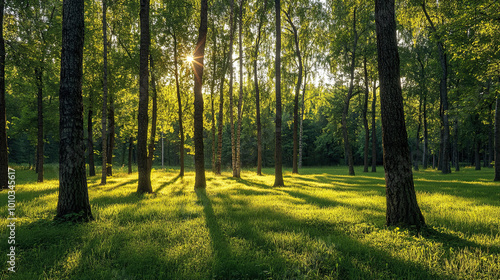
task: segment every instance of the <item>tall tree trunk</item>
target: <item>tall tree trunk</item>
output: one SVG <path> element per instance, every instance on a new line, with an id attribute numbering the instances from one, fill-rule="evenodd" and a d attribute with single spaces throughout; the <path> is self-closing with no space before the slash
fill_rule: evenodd
<path id="1" fill-rule="evenodd" d="M 425 226 L 424 218 L 419 208 L 415 194 L 411 164 L 410 152 L 407 140 L 400 76 L 399 56 L 397 46 L 394 0 L 376 0 L 375 5 L 376 30 L 377 36 L 378 67 L 380 78 L 381 112 L 382 120 L 383 142 L 387 208 L 386 216 L 387 226 L 414 226 L 418 228 Z"/>
<path id="2" fill-rule="evenodd" d="M 102 116 L 101 120 L 102 132 L 102 149 L 101 153 L 102 157 L 101 181 L 101 185 L 106 185 L 107 167 L 107 129 L 106 125 L 107 113 L 107 96 L 108 92 L 107 83 L 107 34 L 106 13 L 107 11 L 106 0 L 102 0 L 102 10 L 103 14 L 102 19 L 103 41 L 103 86 L 102 109 Z"/>
<path id="3" fill-rule="evenodd" d="M 424 140 L 423 151 L 422 159 L 423 169 L 427 169 L 428 165 L 428 135 L 427 116 L 427 95 L 425 92 L 423 99 L 423 129 L 424 127 L 423 136 Z"/>
<path id="4" fill-rule="evenodd" d="M 129 139 L 128 156 L 128 174 L 132 174 L 132 159 L 133 141 L 133 137 L 130 137 Z"/>
<path id="5" fill-rule="evenodd" d="M 255 45 L 254 64 L 254 82 L 256 101 L 256 115 L 257 137 L 257 175 L 262 175 L 262 131 L 260 113 L 260 96 L 258 76 L 258 62 L 259 50 L 261 39 L 261 34 L 264 17 L 264 13 L 261 13 L 260 19 L 259 21 L 257 37 Z"/>
<path id="6" fill-rule="evenodd" d="M 356 8 L 354 8 L 353 21 L 353 35 L 354 39 L 351 59 L 350 74 L 350 83 L 348 93 L 345 99 L 342 117 L 342 129 L 344 144 L 345 153 L 348 163 L 349 171 L 349 175 L 355 175 L 352 150 L 349 140 L 349 136 L 347 123 L 347 119 L 349 107 L 350 99 L 352 98 L 354 85 L 354 74 L 356 57 L 356 53 L 358 36 L 356 28 Z"/>
<path id="7" fill-rule="evenodd" d="M 218 128 L 217 145 L 216 168 L 216 174 L 221 176 L 221 168 L 222 144 L 223 122 L 224 97 L 224 86 L 225 76 L 229 62 L 231 58 L 228 54 L 226 50 L 227 45 L 225 45 L 223 53 L 223 57 L 225 61 L 222 66 L 223 72 L 222 70 L 220 82 L 219 99 Z"/>
<path id="8" fill-rule="evenodd" d="M 441 113 L 443 130 L 442 135 L 442 152 L 440 156 L 441 160 L 442 173 L 445 174 L 451 173 L 449 162 L 450 155 L 449 146 L 449 137 L 450 133 L 449 129 L 448 108 L 447 81 L 448 77 L 448 64 L 443 42 L 439 38 L 437 43 L 438 47 L 441 69 L 442 69 L 440 86 Z M 425 0 L 422 3 L 423 10 L 426 17 L 434 33 L 438 33 L 432 21 L 427 12 L 426 7 Z"/>
<path id="9" fill-rule="evenodd" d="M 234 32 L 236 23 L 234 20 L 234 0 L 231 0 L 230 25 L 230 34 L 229 67 L 230 71 L 229 90 L 229 106 L 231 139 L 231 150 L 232 160 L 231 162 L 233 177 L 237 177 L 236 162 L 236 154 L 235 137 L 234 124 L 233 101 L 233 58 L 232 60 L 233 52 L 233 46 Z"/>
<path id="10" fill-rule="evenodd" d="M 239 71 L 239 96 L 237 108 L 238 112 L 238 117 L 236 137 L 236 176 L 232 176 L 235 177 L 240 178 L 241 166 L 241 136 L 242 114 L 243 88 L 243 58 L 242 27 L 243 7 L 244 1 L 240 0 L 239 11 Z"/>
<path id="11" fill-rule="evenodd" d="M 497 90 L 496 95 L 495 111 L 494 126 L 494 137 L 495 135 L 494 144 L 494 148 L 495 154 L 494 159 L 495 163 L 494 168 L 495 170 L 494 181 L 500 181 L 500 127 L 500 100 L 499 95 Z"/>
<path id="12" fill-rule="evenodd" d="M 376 106 L 377 98 L 376 89 L 377 91 L 376 83 L 376 79 L 374 79 L 373 88 L 372 112 L 372 168 L 371 172 L 376 172 L 377 156 L 377 142 L 376 125 L 376 121 L 375 117 L 376 115 Z"/>
<path id="13" fill-rule="evenodd" d="M 182 177 L 184 176 L 184 153 L 185 155 L 184 148 L 184 137 L 182 111 L 182 104 L 180 91 L 180 87 L 178 73 L 178 63 L 177 44 L 177 40 L 176 36 L 173 31 L 172 34 L 174 41 L 174 58 L 175 74 L 176 88 L 178 107 L 179 130 L 180 143 L 179 150 L 179 157 L 180 171 L 179 176 Z"/>
<path id="14" fill-rule="evenodd" d="M 274 187 L 284 186 L 283 176 L 282 171 L 282 150 L 281 137 L 282 115 L 281 92 L 281 34 L 281 13 L 280 0 L 275 0 L 275 26 L 276 34 L 275 57 L 275 76 L 276 80 L 275 84 L 276 106 L 275 131 L 275 178 Z"/>
<path id="15" fill-rule="evenodd" d="M 195 189 L 206 188 L 206 184 L 204 162 L 203 130 L 203 102 L 202 87 L 204 66 L 204 53 L 208 28 L 207 23 L 208 5 L 207 0 L 201 0 L 200 25 L 199 30 L 199 34 L 196 47 L 194 54 L 194 61 L 193 66 L 195 75 L 194 82 L 194 134 L 195 156 Z"/>
<path id="16" fill-rule="evenodd" d="M 477 133 L 476 136 L 474 148 L 475 170 L 481 170 L 480 152 L 481 145 L 481 141 L 477 138 Z"/>
<path id="17" fill-rule="evenodd" d="M 368 77 L 367 64 L 367 59 L 365 55 L 363 58 L 364 77 L 365 89 L 365 93 L 363 107 L 362 116 L 363 120 L 363 124 L 365 132 L 364 154 L 364 171 L 362 172 L 368 172 L 368 167 L 369 163 L 368 163 L 369 141 L 370 136 L 369 133 L 369 128 L 367 116 L 368 108 L 369 85 Z"/>
<path id="18" fill-rule="evenodd" d="M 4 7 L 4 0 L 0 0 L 0 190 L 8 187 L 8 159 L 6 119 L 5 89 L 5 48 L 3 27 Z"/>
<path id="19" fill-rule="evenodd" d="M 304 68 L 304 81 L 301 104 L 301 110 L 299 126 L 299 151 L 298 168 L 301 168 L 303 164 L 303 125 L 305 106 L 305 98 L 307 82 L 307 71 L 305 65 Z"/>
<path id="20" fill-rule="evenodd" d="M 420 134 L 422 123 L 422 97 L 420 94 L 419 102 L 418 121 L 417 132 L 416 130 L 415 141 L 416 145 L 415 152 L 414 163 L 413 161 L 414 166 L 414 170 L 417 171 L 419 170 L 419 156 L 421 140 L 420 139 Z"/>
<path id="21" fill-rule="evenodd" d="M 152 100 L 153 104 L 152 113 L 152 122 L 151 129 L 150 142 L 148 148 L 148 172 L 150 173 L 152 169 L 154 155 L 155 145 L 156 132 L 157 126 L 157 110 L 158 112 L 157 105 L 157 96 L 156 81 L 154 73 L 154 63 L 152 55 L 150 53 L 151 82 L 151 84 L 153 93 Z"/>
<path id="22" fill-rule="evenodd" d="M 107 161 L 107 176 L 112 176 L 113 174 L 112 170 L 113 166 L 113 153 L 115 142 L 115 115 L 114 102 L 114 98 L 113 94 L 109 93 L 109 97 L 108 118 L 108 129 L 107 134 L 108 132 Z"/>
<path id="23" fill-rule="evenodd" d="M 59 98 L 60 121 L 59 170 L 59 193 L 56 218 L 86 221 L 93 220 L 88 194 L 85 165 L 85 147 L 84 140 L 82 84 L 83 70 L 84 22 L 84 0 L 63 0 L 62 31 L 61 72 Z"/>
<path id="24" fill-rule="evenodd" d="M 214 48 L 212 58 L 213 59 L 212 63 L 213 69 L 210 89 L 211 99 L 211 117 L 212 125 L 211 129 L 212 141 L 212 170 L 216 175 L 216 145 L 215 138 L 216 140 L 215 107 L 214 101 L 215 89 L 215 85 L 217 66 L 217 61 L 216 57 L 217 49 L 217 39 L 216 34 L 214 31 L 213 34 Z"/>
<path id="25" fill-rule="evenodd" d="M 454 131 L 455 135 L 454 148 L 455 168 L 455 171 L 460 171 L 459 158 L 458 146 L 459 136 L 459 130 L 458 121 L 459 120 L 455 119 L 454 124 Z"/>
<path id="26" fill-rule="evenodd" d="M 88 138 L 88 142 L 89 164 L 89 176 L 94 176 L 96 175 L 95 170 L 94 153 L 93 132 L 93 124 L 92 120 L 93 112 L 93 106 L 92 91 L 89 95 L 89 102 L 88 117 L 87 122 Z"/>
<path id="27" fill-rule="evenodd" d="M 150 178 L 150 171 L 148 167 L 147 144 L 148 118 L 149 88 L 149 70 L 148 66 L 149 58 L 150 39 L 149 20 L 149 14 L 150 4 L 149 0 L 140 0 L 140 65 L 139 78 L 140 86 L 139 99 L 138 122 L 137 149 L 138 177 L 138 193 L 153 193 Z"/>
<path id="28" fill-rule="evenodd" d="M 38 91 L 37 95 L 38 111 L 38 125 L 37 146 L 37 167 L 38 175 L 37 182 L 43 182 L 44 170 L 44 145 L 43 122 L 43 71 L 42 67 L 35 68 L 35 74 L 37 81 L 37 85 Z"/>
<path id="29" fill-rule="evenodd" d="M 301 53 L 299 45 L 299 38 L 297 29 L 288 13 L 285 11 L 286 18 L 288 22 L 292 28 L 294 38 L 295 50 L 295 55 L 297 56 L 298 64 L 298 75 L 297 82 L 295 90 L 293 116 L 294 120 L 293 125 L 293 164 L 292 173 L 298 174 L 298 150 L 299 146 L 298 139 L 298 131 L 299 119 L 298 115 L 299 99 L 300 92 L 302 80 L 302 72 L 303 70 Z"/>

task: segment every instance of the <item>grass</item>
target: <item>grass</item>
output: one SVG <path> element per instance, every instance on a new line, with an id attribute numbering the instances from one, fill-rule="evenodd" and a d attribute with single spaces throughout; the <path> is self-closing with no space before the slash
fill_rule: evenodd
<path id="1" fill-rule="evenodd" d="M 467 168 L 447 176 L 433 170 L 414 172 L 418 201 L 430 229 L 420 234 L 385 226 L 385 185 L 383 172 L 363 174 L 359 168 L 355 177 L 347 176 L 347 167 L 329 168 L 302 168 L 300 176 L 285 172 L 285 187 L 273 188 L 274 177 L 271 169 L 264 170 L 265 176 L 256 176 L 253 171 L 242 172 L 242 179 L 232 179 L 229 171 L 218 177 L 207 171 L 207 191 L 193 191 L 194 173 L 188 172 L 184 178 L 179 178 L 176 170 L 155 170 L 152 174 L 154 194 L 136 195 L 137 174 L 116 173 L 104 187 L 99 185 L 99 177 L 89 178 L 89 194 L 95 221 L 85 224 L 53 223 L 57 201 L 58 185 L 56 168 L 47 168 L 45 184 L 37 184 L 34 171 L 17 170 L 16 211 L 16 273 L 7 273 L 6 253 L 2 253 L 2 279 L 500 279 L 500 184 L 492 182 L 493 170 L 475 171 Z M 2 252 L 8 251 L 6 219 L 0 219 L 0 247 Z M 0 192 L 0 206 L 2 217 L 6 216 L 7 192 Z"/>

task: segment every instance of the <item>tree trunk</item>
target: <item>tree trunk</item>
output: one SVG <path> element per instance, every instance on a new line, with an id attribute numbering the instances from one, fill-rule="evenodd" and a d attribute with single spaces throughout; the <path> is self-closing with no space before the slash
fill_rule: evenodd
<path id="1" fill-rule="evenodd" d="M 428 151 L 428 135 L 427 116 L 427 92 L 425 91 L 423 99 L 423 128 L 424 126 L 423 136 L 424 140 L 423 151 L 422 159 L 423 169 L 427 169 L 428 165 L 428 155 L 427 157 Z"/>
<path id="2" fill-rule="evenodd" d="M 258 77 L 258 60 L 259 50 L 261 39 L 261 33 L 264 17 L 264 13 L 261 13 L 261 15 L 258 27 L 258 32 L 256 41 L 255 46 L 254 69 L 254 82 L 256 101 L 256 115 L 257 137 L 257 175 L 262 175 L 262 131 L 260 113 L 260 95 Z"/>
<path id="3" fill-rule="evenodd" d="M 500 102 L 498 92 L 497 90 L 496 95 L 495 112 L 494 133 L 495 138 L 494 141 L 494 145 L 495 155 L 494 159 L 495 163 L 494 168 L 495 170 L 494 181 L 500 181 Z"/>
<path id="4" fill-rule="evenodd" d="M 60 110 L 60 123 L 59 168 L 59 192 L 56 218 L 61 219 L 88 221 L 93 219 L 88 194 L 85 165 L 85 147 L 83 136 L 83 107 L 82 88 L 84 33 L 84 0 L 63 0 L 62 30 L 61 73 L 59 94 Z"/>
<path id="5" fill-rule="evenodd" d="M 454 148 L 455 168 L 455 171 L 460 171 L 459 158 L 458 146 L 459 136 L 459 132 L 458 121 L 459 120 L 455 119 L 454 124 L 454 131 L 455 135 Z"/>
<path id="6" fill-rule="evenodd" d="M 184 176 L 184 139 L 183 123 L 182 112 L 182 104 L 180 91 L 180 87 L 178 73 L 178 64 L 177 43 L 177 39 L 175 33 L 172 34 L 174 41 L 174 58 L 175 74 L 176 88 L 178 107 L 179 129 L 180 142 L 179 151 L 179 157 L 180 171 L 179 176 L 182 177 Z"/>
<path id="7" fill-rule="evenodd" d="M 477 140 L 477 133 L 476 135 L 475 144 L 474 148 L 475 170 L 481 170 L 480 152 L 481 142 L 478 138 Z"/>
<path id="8" fill-rule="evenodd" d="M 301 106 L 301 110 L 299 128 L 299 152 L 298 167 L 301 168 L 303 164 L 303 125 L 305 106 L 305 99 L 307 80 L 307 73 L 306 66 L 304 66 L 304 82 L 302 95 Z"/>
<path id="9" fill-rule="evenodd" d="M 237 177 L 236 162 L 236 154 L 235 137 L 234 124 L 233 101 L 233 58 L 232 60 L 233 52 L 233 47 L 234 31 L 236 23 L 233 18 L 234 12 L 234 0 L 231 0 L 230 25 L 230 29 L 229 62 L 230 75 L 229 88 L 229 98 L 230 120 L 231 142 L 231 151 L 232 159 L 231 163 L 233 175 L 233 177 Z"/>
<path id="10" fill-rule="evenodd" d="M 148 167 L 147 144 L 148 121 L 149 85 L 149 70 L 148 66 L 149 58 L 150 39 L 149 20 L 149 14 L 150 4 L 149 0 L 140 0 L 140 65 L 139 78 L 140 86 L 139 99 L 138 122 L 137 149 L 138 177 L 138 193 L 153 193 L 150 178 L 150 171 Z"/>
<path id="11" fill-rule="evenodd" d="M 194 158 L 195 162 L 195 170 L 196 174 L 195 179 L 195 189 L 206 188 L 206 184 L 204 162 L 203 130 L 203 102 L 202 87 L 204 66 L 204 54 L 207 32 L 207 28 L 208 0 L 201 0 L 200 25 L 199 30 L 199 34 L 196 47 L 194 54 L 194 61 L 193 66 L 195 75 L 194 80 L 194 136 L 195 154 Z"/>
<path id="12" fill-rule="evenodd" d="M 386 181 L 386 195 L 387 205 L 386 220 L 388 226 L 414 226 L 418 228 L 425 226 L 424 218 L 418 206 L 414 187 L 409 148 L 407 138 L 400 78 L 399 56 L 397 46 L 394 0 L 376 0 L 375 5 L 376 30 L 377 36 L 378 65 L 380 82 L 381 108 L 385 175 Z"/>
<path id="13" fill-rule="evenodd" d="M 376 123 L 376 118 L 375 120 L 376 112 L 376 104 L 377 100 L 376 89 L 377 89 L 376 84 L 376 79 L 374 79 L 373 90 L 372 111 L 372 168 L 371 172 L 376 172 L 377 156 L 377 144 Z"/>
<path id="14" fill-rule="evenodd" d="M 217 147 L 216 170 L 216 175 L 221 175 L 221 168 L 222 144 L 223 122 L 224 97 L 224 87 L 225 75 L 227 70 L 227 66 L 231 57 L 227 54 L 226 50 L 226 46 L 225 44 L 223 56 L 225 60 L 227 55 L 226 63 L 225 61 L 222 66 L 223 70 L 221 74 L 220 86 L 219 107 L 218 126 Z"/>
<path id="15" fill-rule="evenodd" d="M 369 128 L 367 116 L 368 108 L 369 85 L 368 77 L 367 64 L 367 60 L 365 55 L 363 59 L 363 60 L 365 91 L 365 92 L 362 115 L 363 120 L 363 124 L 365 132 L 364 154 L 364 168 L 363 172 L 368 172 L 368 167 L 369 139 Z"/>
<path id="16" fill-rule="evenodd" d="M 215 89 L 215 85 L 217 66 L 217 61 L 216 57 L 217 49 L 217 39 L 216 34 L 214 31 L 213 34 L 214 48 L 212 57 L 213 61 L 212 60 L 213 72 L 211 82 L 210 90 L 211 96 L 211 117 L 212 125 L 211 129 L 212 141 L 212 170 L 216 175 L 216 143 L 215 141 L 216 137 L 215 106 L 214 101 Z"/>
<path id="17" fill-rule="evenodd" d="M 153 104 L 152 113 L 152 122 L 151 129 L 150 142 L 148 148 L 148 172 L 150 173 L 152 169 L 153 161 L 154 157 L 155 143 L 157 124 L 157 110 L 158 112 L 157 105 L 157 96 L 156 81 L 154 73 L 154 64 L 152 55 L 150 53 L 151 82 L 151 84 L 153 93 L 152 100 Z"/>
<path id="18" fill-rule="evenodd" d="M 275 23 L 276 35 L 275 58 L 275 76 L 276 80 L 275 84 L 276 106 L 275 131 L 275 178 L 274 187 L 284 186 L 283 176 L 282 171 L 282 150 L 281 137 L 282 115 L 281 92 L 281 48 L 281 13 L 280 0 L 275 0 Z"/>
<path id="19" fill-rule="evenodd" d="M 128 174 L 132 174 L 132 158 L 133 142 L 133 137 L 130 137 L 129 140 L 128 157 Z"/>
<path id="20" fill-rule="evenodd" d="M 35 74 L 37 81 L 37 85 L 38 91 L 37 95 L 38 111 L 38 125 L 37 146 L 37 169 L 38 175 L 37 182 L 43 182 L 44 170 L 44 151 L 43 116 L 43 69 L 40 67 L 35 69 Z"/>
<path id="21" fill-rule="evenodd" d="M 115 117 L 114 102 L 114 98 L 113 94 L 109 94 L 109 98 L 108 119 L 108 129 L 107 134 L 108 132 L 107 161 L 107 176 L 112 176 L 113 174 L 112 170 L 113 166 L 113 153 L 115 142 Z"/>
<path id="22" fill-rule="evenodd" d="M 241 137 L 242 115 L 243 88 L 243 57 L 242 34 L 242 27 L 243 7 L 244 1 L 240 0 L 239 11 L 239 74 L 240 78 L 239 85 L 239 96 L 237 108 L 238 112 L 238 117 L 236 137 L 236 176 L 232 176 L 235 177 L 240 178 L 241 166 Z"/>
<path id="23" fill-rule="evenodd" d="M 297 29 L 292 20 L 287 12 L 285 12 L 286 18 L 288 22 L 292 28 L 294 39 L 295 49 L 295 53 L 297 57 L 298 63 L 298 75 L 297 82 L 295 90 L 294 102 L 293 117 L 293 163 L 292 174 L 298 174 L 298 156 L 299 150 L 298 136 L 299 116 L 298 117 L 299 98 L 302 80 L 302 73 L 303 69 L 301 52 L 299 45 L 299 37 Z"/>
<path id="24" fill-rule="evenodd" d="M 88 117 L 87 122 L 88 138 L 88 142 L 89 164 L 89 176 L 94 176 L 96 175 L 95 170 L 94 153 L 93 134 L 93 124 L 92 120 L 93 112 L 93 106 L 92 93 L 90 93 L 89 96 L 89 102 Z"/>
<path id="25" fill-rule="evenodd" d="M 103 42 L 103 86 L 102 109 L 102 116 L 101 120 L 102 132 L 102 149 L 101 153 L 102 157 L 101 182 L 100 185 L 106 185 L 107 167 L 107 129 L 106 125 L 107 111 L 107 96 L 108 92 L 107 85 L 107 35 L 106 14 L 107 10 L 106 1 L 108 0 L 102 0 L 102 8 L 103 14 L 102 18 Z"/>
<path id="26" fill-rule="evenodd" d="M 417 171 L 419 170 L 419 163 L 418 159 L 419 159 L 420 146 L 421 142 L 420 138 L 420 134 L 422 123 L 422 96 L 420 96 L 419 103 L 418 120 L 418 124 L 415 139 L 416 147 L 415 151 L 415 155 L 413 164 L 414 166 L 414 170 Z"/>
<path id="27" fill-rule="evenodd" d="M 353 35 L 354 39 L 351 59 L 350 76 L 350 81 L 349 90 L 344 102 L 344 105 L 342 117 L 342 129 L 344 144 L 345 153 L 348 163 L 349 171 L 349 175 L 355 175 L 353 164 L 353 158 L 352 149 L 349 140 L 347 121 L 350 99 L 352 98 L 354 85 L 354 75 L 356 56 L 357 43 L 358 37 L 356 27 L 356 9 L 355 7 L 353 18 Z"/>
<path id="28" fill-rule="evenodd" d="M 6 115 L 5 92 L 5 52 L 4 33 L 3 29 L 4 5 L 4 0 L 0 0 L 0 190 L 8 187 L 8 160 L 7 137 Z"/>

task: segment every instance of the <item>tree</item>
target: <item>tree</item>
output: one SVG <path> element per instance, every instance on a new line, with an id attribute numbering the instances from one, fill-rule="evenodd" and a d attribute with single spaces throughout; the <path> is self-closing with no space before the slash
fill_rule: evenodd
<path id="1" fill-rule="evenodd" d="M 240 178 L 241 164 L 241 137 L 242 115 L 243 88 L 243 47 L 242 36 L 243 14 L 243 7 L 244 1 L 240 0 L 239 11 L 239 37 L 238 35 L 239 41 L 239 75 L 240 79 L 239 84 L 239 97 L 237 106 L 238 114 L 238 118 L 236 136 L 236 176 L 232 176 L 235 177 Z"/>
<path id="2" fill-rule="evenodd" d="M 179 157 L 180 171 L 179 176 L 182 177 L 184 176 L 184 141 L 185 141 L 184 137 L 184 133 L 182 115 L 182 103 L 180 89 L 178 70 L 178 67 L 177 38 L 173 30 L 171 34 L 174 41 L 174 60 L 176 89 L 178 108 L 179 132 L 180 140 L 179 153 Z"/>
<path id="3" fill-rule="evenodd" d="M 195 179 L 195 189 L 206 188 L 206 184 L 204 162 L 203 131 L 203 100 L 202 89 L 204 65 L 203 66 L 204 58 L 204 53 L 208 28 L 207 20 L 208 14 L 208 0 L 202 0 L 201 3 L 200 22 L 199 33 L 195 51 L 193 64 L 194 74 L 194 133 L 195 155 L 195 170 L 196 174 Z"/>
<path id="4" fill-rule="evenodd" d="M 375 5 L 378 63 L 380 86 L 383 139 L 384 161 L 386 184 L 386 197 L 387 205 L 386 220 L 388 226 L 415 226 L 419 228 L 425 226 L 424 218 L 417 203 L 413 180 L 411 161 L 407 137 L 400 80 L 399 56 L 397 46 L 394 0 L 376 0 Z"/>
<path id="5" fill-rule="evenodd" d="M 150 5 L 149 0 L 140 0 L 140 50 L 139 83 L 140 87 L 139 98 L 138 124 L 137 147 L 137 159 L 139 176 L 137 193 L 153 193 L 150 178 L 150 171 L 148 167 L 147 142 L 148 120 L 148 109 L 149 95 L 148 91 L 149 83 L 149 71 L 148 67 L 149 57 L 150 38 L 149 21 L 149 13 Z"/>
<path id="6" fill-rule="evenodd" d="M 156 84 L 155 73 L 155 69 L 154 64 L 153 57 L 150 53 L 151 82 L 153 94 L 152 99 L 153 103 L 152 110 L 152 122 L 151 129 L 150 142 L 148 146 L 148 172 L 150 173 L 152 169 L 154 155 L 155 143 L 157 124 L 158 106 L 157 101 L 158 97 Z"/>
<path id="7" fill-rule="evenodd" d="M 74 220 L 76 214 L 79 220 L 84 221 L 93 220 L 89 201 L 86 177 L 83 132 L 82 78 L 83 74 L 84 18 L 84 0 L 64 0 L 63 3 L 61 69 L 60 88 L 59 94 L 60 110 L 59 187 L 59 193 L 56 218 Z"/>
<path id="8" fill-rule="evenodd" d="M 281 21 L 281 13 L 280 0 L 275 0 L 275 24 L 276 34 L 275 57 L 275 80 L 276 109 L 275 130 L 275 178 L 274 187 L 284 186 L 283 176 L 282 171 L 282 154 L 281 131 L 282 121 L 281 88 Z"/>
<path id="9" fill-rule="evenodd" d="M 102 9 L 103 17 L 102 15 L 103 41 L 103 86 L 102 109 L 102 116 L 101 120 L 102 132 L 102 150 L 101 154 L 102 156 L 102 160 L 101 185 L 106 185 L 107 169 L 107 157 L 108 153 L 107 146 L 107 109 L 108 81 L 107 76 L 108 72 L 107 67 L 107 33 L 106 14 L 107 10 L 106 1 L 108 0 L 102 0 Z"/>
<path id="10" fill-rule="evenodd" d="M 0 190 L 8 187 L 8 157 L 6 125 L 6 115 L 5 92 L 5 49 L 3 25 L 4 11 L 4 0 L 0 0 Z"/>

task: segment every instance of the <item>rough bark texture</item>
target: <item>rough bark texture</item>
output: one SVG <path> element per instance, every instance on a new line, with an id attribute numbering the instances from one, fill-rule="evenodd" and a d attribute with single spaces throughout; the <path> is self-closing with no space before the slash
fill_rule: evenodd
<path id="1" fill-rule="evenodd" d="M 296 57 L 297 55 L 298 65 L 298 75 L 297 82 L 295 90 L 294 102 L 293 117 L 293 142 L 292 173 L 298 174 L 298 151 L 299 147 L 298 138 L 298 131 L 299 115 L 298 117 L 299 98 L 302 80 L 302 74 L 303 70 L 301 53 L 299 45 L 299 38 L 297 29 L 292 20 L 287 12 L 285 12 L 286 18 L 288 22 L 292 28 L 294 38 L 295 52 Z"/>
<path id="2" fill-rule="evenodd" d="M 386 216 L 387 226 L 413 226 L 420 228 L 426 224 L 417 203 L 413 180 L 410 155 L 405 124 L 402 94 L 400 80 L 399 56 L 397 47 L 395 13 L 394 0 L 376 0 L 375 5 L 376 30 L 377 36 L 378 66 L 380 78 L 381 111 L 382 121 L 383 142 L 387 208 Z"/>
<path id="3" fill-rule="evenodd" d="M 240 0 L 239 11 L 239 71 L 239 97 L 237 106 L 238 114 L 237 126 L 236 139 L 236 176 L 232 176 L 235 177 L 240 178 L 241 166 L 241 137 L 242 115 L 243 88 L 243 48 L 242 37 L 243 5 L 244 1 Z"/>
<path id="4" fill-rule="evenodd" d="M 4 7 L 4 0 L 0 0 L 0 190 L 8 187 L 8 153 L 7 144 L 6 121 L 6 116 L 5 93 L 5 48 L 3 27 Z"/>
<path id="5" fill-rule="evenodd" d="M 364 75 L 365 93 L 362 113 L 363 123 L 364 128 L 365 132 L 364 155 L 364 168 L 363 172 L 368 172 L 368 165 L 369 141 L 370 136 L 369 133 L 369 128 L 367 116 L 368 111 L 368 107 L 369 85 L 368 76 L 367 65 L 367 61 L 366 56 L 364 56 L 363 61 Z"/>
<path id="6" fill-rule="evenodd" d="M 82 87 L 83 65 L 84 27 L 84 0 L 63 0 L 61 69 L 59 100 L 60 104 L 60 120 L 59 192 L 56 218 L 86 221 L 93 219 L 89 201 L 86 177 L 83 131 L 83 108 Z"/>
<path id="7" fill-rule="evenodd" d="M 282 171 L 282 150 L 281 137 L 282 115 L 281 92 L 281 73 L 280 69 L 281 65 L 281 18 L 280 14 L 281 9 L 280 4 L 280 0 L 275 0 L 275 24 L 276 34 L 275 57 L 275 76 L 276 80 L 275 84 L 276 106 L 275 131 L 275 179 L 274 186 L 284 186 L 283 176 Z"/>
<path id="8" fill-rule="evenodd" d="M 355 7 L 353 18 L 353 35 L 354 39 L 352 53 L 351 57 L 350 76 L 350 83 L 348 92 L 346 97 L 344 101 L 344 105 L 341 124 L 342 124 L 342 131 L 344 143 L 344 148 L 349 170 L 349 175 L 355 175 L 352 149 L 350 144 L 347 123 L 347 117 L 349 108 L 349 104 L 351 99 L 353 95 L 354 81 L 354 75 L 356 56 L 357 43 L 358 37 L 356 27 L 356 9 Z"/>
<path id="9" fill-rule="evenodd" d="M 376 125 L 376 121 L 375 117 L 376 115 L 376 106 L 377 98 L 376 89 L 377 91 L 376 83 L 376 79 L 374 79 L 373 90 L 372 111 L 372 168 L 371 172 L 376 172 L 377 156 L 377 142 Z"/>
<path id="10" fill-rule="evenodd" d="M 195 75 L 194 80 L 194 136 L 195 154 L 194 158 L 195 162 L 195 189 L 201 188 L 205 188 L 206 184 L 204 162 L 203 130 L 203 101 L 202 88 L 204 65 L 204 52 L 208 27 L 207 23 L 208 5 L 207 0 L 202 0 L 201 4 L 200 21 L 199 34 L 194 55 L 194 59 L 193 66 Z"/>
<path id="11" fill-rule="evenodd" d="M 178 73 L 178 68 L 177 39 L 175 33 L 172 33 L 174 41 L 174 58 L 175 74 L 176 88 L 178 107 L 179 130 L 180 143 L 179 148 L 179 157 L 180 171 L 179 176 L 182 177 L 184 176 L 184 141 L 183 121 L 182 102 L 181 97 L 179 80 Z"/>
<path id="12" fill-rule="evenodd" d="M 92 120 L 93 112 L 93 106 L 92 93 L 90 93 L 89 98 L 89 102 L 88 117 L 87 122 L 88 142 L 89 164 L 89 176 L 94 176 L 96 175 L 95 170 L 94 151 L 93 134 L 93 124 Z"/>
<path id="13" fill-rule="evenodd" d="M 152 120 L 150 140 L 148 147 L 148 172 L 151 172 L 153 163 L 155 146 L 155 142 L 157 125 L 157 110 L 158 112 L 157 98 L 156 81 L 154 73 L 154 64 L 152 55 L 150 55 L 151 80 L 151 84 L 153 93 L 152 100 L 153 104 L 152 109 Z"/>
<path id="14" fill-rule="evenodd" d="M 259 21 L 257 37 L 255 45 L 254 72 L 254 81 L 256 104 L 256 116 L 257 138 L 257 175 L 262 175 L 262 131 L 260 113 L 260 95 L 258 77 L 258 60 L 259 50 L 261 39 L 261 34 L 263 21 L 264 17 L 264 13 L 261 13 L 260 21 Z"/>
<path id="15" fill-rule="evenodd" d="M 103 41 L 103 86 L 102 109 L 102 116 L 101 120 L 102 134 L 102 149 L 101 153 L 102 157 L 101 182 L 101 186 L 106 184 L 107 168 L 107 153 L 108 155 L 107 146 L 107 110 L 107 97 L 108 93 L 107 84 L 107 37 L 106 14 L 107 9 L 106 4 L 106 0 L 103 0 L 102 5 L 102 10 L 103 14 L 102 19 Z"/>
<path id="16" fill-rule="evenodd" d="M 37 182 L 43 182 L 44 170 L 44 151 L 43 116 L 43 71 L 41 67 L 35 69 L 35 74 L 37 81 L 37 86 L 38 90 L 37 94 L 38 112 L 38 119 L 37 152 L 37 169 L 38 175 Z"/>
<path id="17" fill-rule="evenodd" d="M 494 137 L 494 146 L 495 154 L 494 159 L 495 163 L 494 168 L 495 170 L 494 181 L 500 181 L 500 127 L 500 98 L 497 91 L 495 109 Z"/>
<path id="18" fill-rule="evenodd" d="M 148 166 L 147 147 L 148 116 L 149 88 L 149 70 L 148 66 L 149 58 L 150 36 L 149 25 L 149 0 L 140 0 L 140 69 L 139 76 L 140 88 L 139 99 L 138 122 L 137 149 L 138 177 L 138 193 L 152 193 L 152 189 L 149 170 Z"/>

